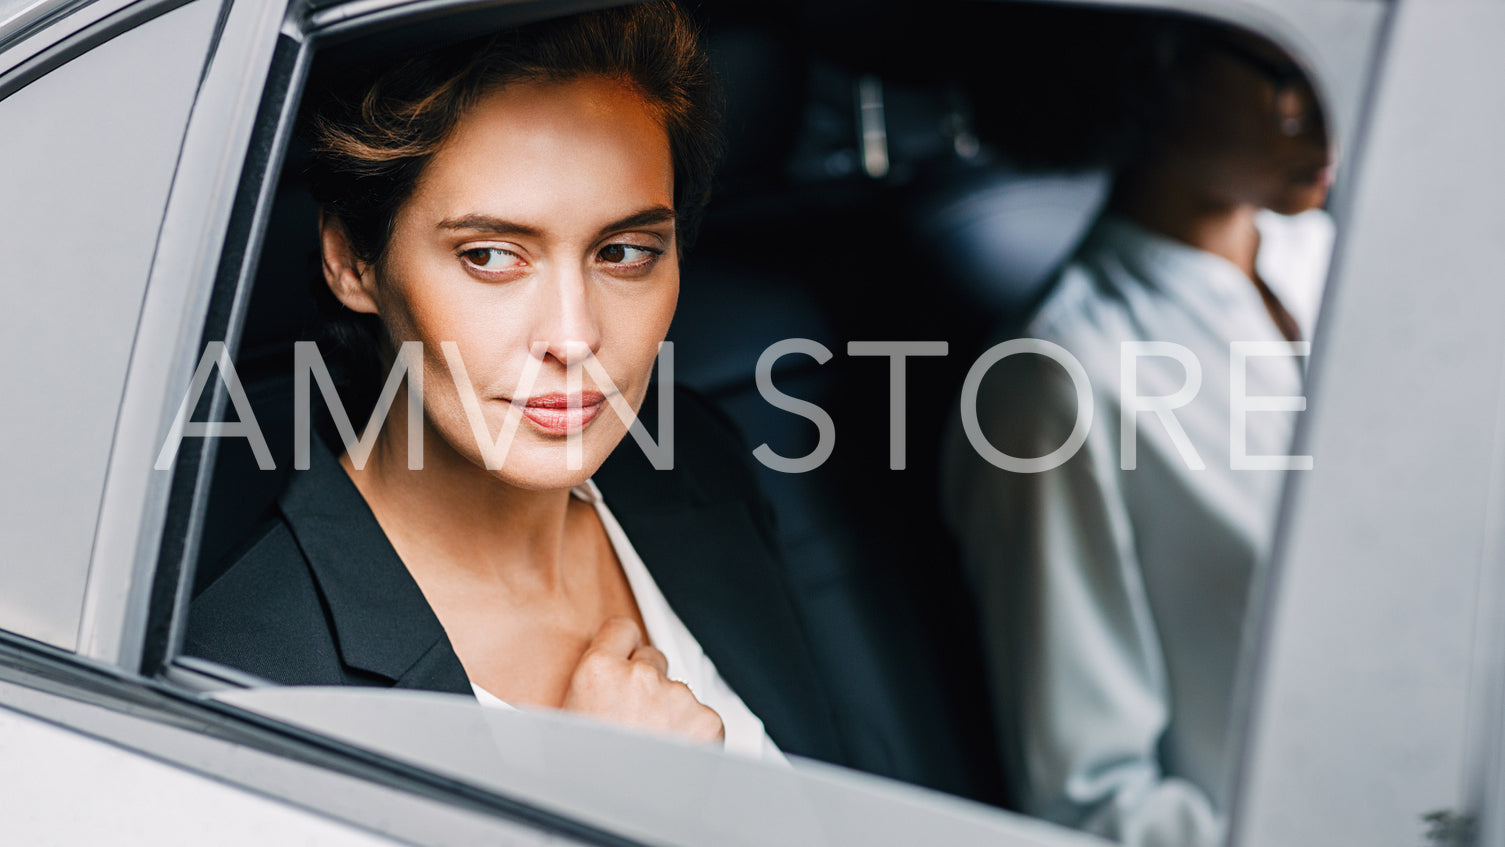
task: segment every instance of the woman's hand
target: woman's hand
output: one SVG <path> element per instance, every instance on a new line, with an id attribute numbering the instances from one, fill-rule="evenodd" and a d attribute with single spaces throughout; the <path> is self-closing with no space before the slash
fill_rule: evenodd
<path id="1" fill-rule="evenodd" d="M 643 643 L 643 633 L 634 621 L 622 616 L 606 620 L 574 669 L 562 707 L 567 710 L 592 715 L 605 721 L 644 730 L 667 733 L 703 743 L 721 743 L 724 739 L 724 728 L 720 715 L 699 702 L 685 684 L 667 678 L 668 661 L 661 651 Z"/>

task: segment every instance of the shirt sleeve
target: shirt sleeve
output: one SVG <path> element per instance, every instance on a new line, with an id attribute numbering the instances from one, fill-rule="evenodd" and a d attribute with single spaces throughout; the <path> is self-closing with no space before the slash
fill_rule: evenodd
<path id="1" fill-rule="evenodd" d="M 1223 822 L 1202 788 L 1164 774 L 1157 751 L 1170 719 L 1165 663 L 1146 594 L 1118 466 L 1116 399 L 1096 393 L 1093 425 L 1083 446 L 1060 467 L 1035 474 L 995 468 L 973 447 L 960 426 L 953 426 L 947 444 L 946 508 L 961 545 L 979 602 L 1007 784 L 1023 811 L 1139 847 L 1213 845 L 1222 841 Z M 1074 387 L 1062 368 L 1039 356 L 1021 356 L 1024 367 L 1010 363 L 1003 378 L 983 381 L 977 416 L 990 445 L 1011 455 L 1029 458 L 1048 454 L 1066 441 L 1078 413 Z"/>

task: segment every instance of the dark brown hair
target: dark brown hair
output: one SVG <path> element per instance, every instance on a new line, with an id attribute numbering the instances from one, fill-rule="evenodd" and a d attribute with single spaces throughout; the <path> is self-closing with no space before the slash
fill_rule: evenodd
<path id="1" fill-rule="evenodd" d="M 978 99 L 993 106 L 978 116 L 978 130 L 1017 167 L 1045 171 L 1101 168 L 1119 171 L 1166 149 L 1187 97 L 1190 82 L 1202 73 L 1201 63 L 1221 44 L 1249 36 L 1230 25 L 1182 14 L 1024 3 L 975 5 L 973 24 L 962 36 L 971 54 L 985 58 L 987 72 L 973 71 Z M 997 80 L 1012 80 L 1005 99 L 997 96 Z"/>
<path id="2" fill-rule="evenodd" d="M 597 75 L 626 82 L 641 94 L 667 132 L 673 162 L 677 241 L 682 251 L 694 238 L 722 152 L 719 130 L 719 94 L 693 20 L 671 2 L 654 2 L 589 12 L 520 27 L 348 75 L 316 92 L 303 123 L 314 156 L 308 176 L 315 201 L 343 227 L 357 258 L 379 265 L 391 235 L 398 210 L 409 199 L 422 172 L 470 107 L 489 92 L 519 81 L 560 82 Z M 345 311 L 320 281 L 315 290 L 347 369 L 361 371 L 380 366 L 373 358 L 380 328 L 373 317 Z M 369 374 L 347 374 L 348 381 L 367 383 Z"/>

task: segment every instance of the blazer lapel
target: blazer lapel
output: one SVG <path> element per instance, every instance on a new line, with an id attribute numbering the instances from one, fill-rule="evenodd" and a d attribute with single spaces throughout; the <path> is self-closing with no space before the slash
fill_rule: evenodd
<path id="1" fill-rule="evenodd" d="M 398 687 L 473 694 L 472 688 L 443 628 L 352 481 L 329 450 L 315 442 L 308 469 L 297 474 L 278 501 L 324 598 L 342 661 L 351 669 L 378 676 Z"/>

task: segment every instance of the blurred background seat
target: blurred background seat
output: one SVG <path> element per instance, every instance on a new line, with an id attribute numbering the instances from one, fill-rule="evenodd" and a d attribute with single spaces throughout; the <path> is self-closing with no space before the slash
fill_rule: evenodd
<path id="1" fill-rule="evenodd" d="M 710 46 L 728 90 L 728 159 L 700 239 L 687 258 L 674 327 L 677 380 L 711 397 L 739 424 L 751 448 L 765 443 L 782 457 L 805 457 L 818 445 L 816 424 L 770 404 L 756 388 L 756 364 L 767 347 L 786 338 L 811 338 L 835 354 L 825 364 L 798 353 L 779 359 L 772 372 L 777 390 L 820 406 L 834 420 L 836 436 L 831 459 L 807 473 L 784 473 L 759 466 L 763 487 L 773 503 L 799 604 L 838 703 L 853 766 L 991 802 L 1003 800 L 973 606 L 937 507 L 937 446 L 962 378 L 994 328 L 1025 311 L 1084 233 L 1106 193 L 1106 174 L 1023 173 L 1004 164 L 972 130 L 973 106 L 960 79 L 926 72 L 926 57 L 886 49 L 891 43 L 912 43 L 925 25 L 897 3 L 787 5 L 722 3 L 709 20 Z M 847 356 L 848 341 L 947 341 L 949 356 L 908 360 L 906 467 L 889 469 L 889 363 L 881 358 Z"/>

